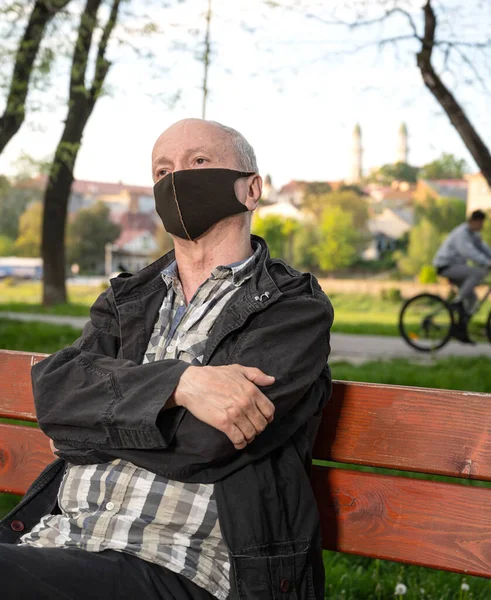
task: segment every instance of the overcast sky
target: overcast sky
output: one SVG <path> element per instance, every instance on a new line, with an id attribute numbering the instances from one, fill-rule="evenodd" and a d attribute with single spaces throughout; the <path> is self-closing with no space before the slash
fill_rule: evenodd
<path id="1" fill-rule="evenodd" d="M 276 186 L 293 179 L 322 180 L 341 179 L 349 175 L 352 131 L 358 121 L 362 128 L 365 170 L 394 160 L 400 122 L 405 121 L 409 130 L 410 164 L 425 164 L 444 151 L 466 158 L 472 172 L 477 169 L 458 136 L 432 96 L 425 90 L 415 63 L 416 42 L 403 42 L 397 56 L 392 45 L 381 52 L 369 44 L 381 36 L 392 37 L 411 33 L 407 19 L 399 14 L 383 29 L 378 25 L 353 30 L 304 16 L 294 0 L 290 2 L 294 10 L 271 9 L 259 0 L 213 0 L 214 13 L 211 30 L 213 53 L 209 77 L 210 92 L 207 117 L 239 129 L 255 147 L 262 175 L 270 173 Z M 109 53 L 114 61 L 108 83 L 112 93 L 100 99 L 86 129 L 75 172 L 77 178 L 151 185 L 150 154 L 154 140 L 165 128 L 180 118 L 201 116 L 201 92 L 202 66 L 191 51 L 204 36 L 204 14 L 208 0 L 187 0 L 170 8 L 154 8 L 151 17 L 165 33 L 148 40 L 134 40 L 139 47 L 151 46 L 157 57 L 150 62 L 137 58 L 132 51 L 113 45 Z M 34 112 L 0 158 L 0 172 L 13 173 L 15 161 L 23 151 L 39 160 L 52 154 L 60 136 L 65 110 L 62 100 L 67 88 L 66 66 L 59 66 L 52 91 L 34 97 L 41 104 L 48 98 L 54 109 Z M 447 14 L 442 18 L 441 39 L 486 40 L 491 26 L 491 2 L 446 0 Z M 468 85 L 467 81 L 475 78 L 460 58 L 445 77 L 486 142 L 491 145 L 490 95 L 478 85 Z M 332 21 L 332 3 L 307 1 L 313 14 Z M 405 1 L 418 27 L 421 23 L 421 2 Z M 485 80 L 489 77 L 484 58 L 476 53 L 475 64 Z M 171 108 L 164 101 L 179 92 L 181 100 Z M 336 15 L 348 19 L 353 15 L 347 10 Z M 375 9 L 367 14 L 371 19 L 379 14 Z M 197 29 L 197 36 L 190 35 L 189 29 Z M 367 46 L 356 53 L 352 49 L 360 46 Z M 186 48 L 175 49 L 176 41 Z M 74 0 L 72 11 L 80 7 Z"/>

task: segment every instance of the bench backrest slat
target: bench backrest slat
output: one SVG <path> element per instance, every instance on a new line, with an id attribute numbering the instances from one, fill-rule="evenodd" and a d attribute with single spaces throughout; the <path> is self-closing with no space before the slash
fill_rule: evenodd
<path id="1" fill-rule="evenodd" d="M 331 399 L 323 413 L 323 419 L 314 450 L 314 457 L 318 459 L 458 477 L 491 481 L 491 395 L 465 392 L 346 382 L 336 382 Z"/>
<path id="2" fill-rule="evenodd" d="M 42 354 L 0 350 L 0 418 L 9 418 L 30 421 L 36 421 L 32 392 L 30 373 L 31 367 L 42 359 L 47 355 Z"/>
<path id="3" fill-rule="evenodd" d="M 320 511 L 325 548 L 340 551 L 491 577 L 491 489 L 321 467 L 314 467 L 312 481 Z M 376 385 L 335 382 L 332 401 L 326 407 L 314 450 L 314 458 L 459 476 L 487 480 L 491 479 L 491 395 L 487 395 Z M 0 423 L 0 490 L 23 494 L 38 473 L 53 459 L 47 438 L 36 428 Z M 29 420 L 35 419 L 30 380 L 31 365 L 42 359 L 44 355 L 0 351 L 0 416 Z"/>
<path id="4" fill-rule="evenodd" d="M 9 425 L 0 423 L 0 492 L 5 492 L 23 495 L 29 486 L 47 465 L 55 459 L 49 447 L 49 440 L 38 428 L 18 425 Z"/>
<path id="5" fill-rule="evenodd" d="M 336 469 L 313 467 L 312 483 L 320 508 L 324 547 L 328 549 L 477 575 L 491 577 L 491 489 L 459 484 L 452 484 Z"/>

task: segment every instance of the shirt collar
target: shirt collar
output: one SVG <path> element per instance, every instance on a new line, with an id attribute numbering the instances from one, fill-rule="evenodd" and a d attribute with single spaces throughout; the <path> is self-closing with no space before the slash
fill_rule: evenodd
<path id="1" fill-rule="evenodd" d="M 252 276 L 253 272 L 261 254 L 261 245 L 256 241 L 252 239 L 252 247 L 254 251 L 251 256 L 241 261 L 227 265 L 221 265 L 216 267 L 211 273 L 210 279 L 228 279 L 232 281 L 235 286 L 239 287 Z M 177 263 L 175 259 L 161 272 L 162 277 L 168 288 L 172 286 L 180 285 Z"/>

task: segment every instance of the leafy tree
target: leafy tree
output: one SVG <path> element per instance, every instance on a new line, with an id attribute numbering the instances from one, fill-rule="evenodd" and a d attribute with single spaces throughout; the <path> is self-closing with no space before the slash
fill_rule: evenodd
<path id="1" fill-rule="evenodd" d="M 14 247 L 15 243 L 14 239 L 8 237 L 0 234 L 0 256 L 10 256 L 14 254 Z"/>
<path id="2" fill-rule="evenodd" d="M 43 210 L 42 202 L 35 202 L 30 204 L 21 216 L 19 222 L 19 235 L 15 243 L 15 251 L 17 255 L 28 257 L 39 257 L 41 249 L 42 220 Z"/>
<path id="3" fill-rule="evenodd" d="M 77 263 L 80 267 L 81 272 L 96 272 L 99 265 L 104 263 L 105 243 L 111 243 L 120 235 L 120 227 L 109 219 L 110 210 L 103 203 L 99 202 L 92 207 L 80 210 L 69 224 L 67 231 L 67 254 L 70 263 Z"/>
<path id="4" fill-rule="evenodd" d="M 398 162 L 394 164 L 387 164 L 382 166 L 376 170 L 370 175 L 369 180 L 386 185 L 390 185 L 395 181 L 402 181 L 410 183 L 416 183 L 418 176 L 419 168 L 410 165 L 406 163 Z"/>
<path id="5" fill-rule="evenodd" d="M 265 217 L 255 216 L 253 223 L 253 233 L 262 237 L 267 241 L 271 255 L 274 257 L 282 258 L 291 263 L 293 260 L 293 246 L 295 234 L 300 226 L 296 220 L 282 217 L 278 215 L 269 215 Z"/>
<path id="6" fill-rule="evenodd" d="M 70 0 L 35 0 L 15 56 L 13 72 L 7 96 L 6 106 L 3 113 L 0 117 L 0 155 L 8 143 L 21 127 L 25 117 L 25 106 L 31 79 L 34 71 L 35 61 L 37 56 L 48 25 L 53 18 L 67 6 Z M 32 4 L 24 1 L 20 6 Z"/>
<path id="7" fill-rule="evenodd" d="M 456 158 L 453 154 L 447 153 L 442 153 L 441 157 L 425 165 L 421 168 L 420 175 L 421 179 L 462 179 L 467 169 L 467 165 L 465 160 Z"/>
<path id="8" fill-rule="evenodd" d="M 407 254 L 398 253 L 398 267 L 401 272 L 406 275 L 418 275 L 424 266 L 430 265 L 442 240 L 442 235 L 436 226 L 427 218 L 422 218 L 420 222 L 410 231 Z"/>
<path id="9" fill-rule="evenodd" d="M 336 191 L 326 194 L 315 195 L 311 194 L 304 199 L 303 208 L 312 214 L 317 219 L 321 219 L 326 207 L 339 207 L 344 211 L 352 214 L 354 227 L 361 231 L 365 230 L 368 218 L 368 205 L 365 197 L 359 195 L 356 191 L 349 190 L 347 191 Z"/>
<path id="10" fill-rule="evenodd" d="M 300 226 L 294 238 L 293 245 L 293 260 L 292 262 L 295 267 L 302 270 L 317 271 L 318 269 L 318 260 L 314 251 L 315 246 L 320 242 L 321 237 L 319 229 L 315 223 L 305 223 Z"/>
<path id="11" fill-rule="evenodd" d="M 448 233 L 454 228 L 466 220 L 466 206 L 464 202 L 458 198 L 449 197 L 436 199 L 428 197 L 424 203 L 416 204 L 415 208 L 416 220 L 425 219 L 432 223 L 439 232 L 444 234 Z"/>
<path id="12" fill-rule="evenodd" d="M 112 0 L 108 19 L 103 27 L 95 53 L 95 69 L 90 83 L 87 82 L 87 69 L 94 35 L 98 22 L 98 12 L 103 0 L 87 0 L 81 19 L 71 65 L 68 112 L 61 138 L 58 144 L 50 171 L 44 199 L 42 254 L 44 265 L 43 290 L 43 304 L 48 305 L 65 303 L 67 299 L 65 277 L 65 250 L 64 243 L 68 202 L 72 183 L 74 178 L 73 173 L 84 130 L 101 92 L 111 65 L 106 56 L 107 47 L 118 19 L 121 0 Z"/>
<path id="13" fill-rule="evenodd" d="M 320 228 L 320 239 L 314 246 L 312 251 L 318 262 L 319 267 L 324 271 L 332 271 L 352 265 L 356 261 L 358 254 L 358 245 L 360 241 L 360 234 L 357 230 L 354 224 L 354 217 L 352 213 L 344 210 L 339 206 L 334 205 L 326 207 L 323 213 Z"/>
<path id="14" fill-rule="evenodd" d="M 484 226 L 482 232 L 482 238 L 487 244 L 491 246 L 491 211 L 488 211 L 486 220 L 484 222 Z"/>
<path id="15" fill-rule="evenodd" d="M 318 181 L 314 181 L 310 182 L 306 182 L 305 191 L 305 195 L 319 195 L 328 193 L 332 191 L 332 187 L 328 182 Z"/>
<path id="16" fill-rule="evenodd" d="M 18 236 L 19 232 L 19 221 L 20 217 L 25 210 L 28 204 L 34 200 L 40 200 L 41 194 L 39 191 L 35 190 L 22 189 L 15 186 L 11 185 L 7 178 L 0 176 L 0 235 L 6 236 L 15 240 Z"/>

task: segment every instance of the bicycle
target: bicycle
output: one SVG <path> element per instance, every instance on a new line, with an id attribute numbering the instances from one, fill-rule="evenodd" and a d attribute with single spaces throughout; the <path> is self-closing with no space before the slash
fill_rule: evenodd
<path id="1" fill-rule="evenodd" d="M 447 300 L 436 294 L 425 293 L 419 294 L 409 299 L 403 304 L 399 317 L 399 331 L 404 340 L 415 349 L 422 352 L 432 352 L 440 349 L 446 345 L 453 336 L 455 326 L 458 320 L 457 310 L 449 304 L 454 295 L 453 288 Z M 473 315 L 477 313 L 481 307 L 491 294 L 491 284 L 484 296 L 475 306 L 469 318 L 469 322 Z M 486 320 L 486 335 L 491 344 L 491 309 Z"/>

